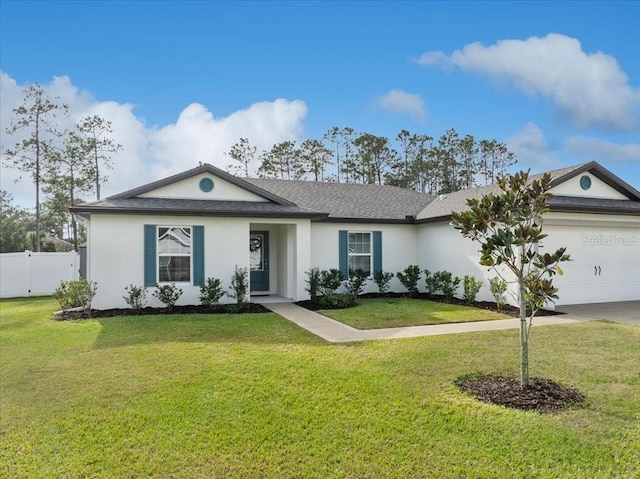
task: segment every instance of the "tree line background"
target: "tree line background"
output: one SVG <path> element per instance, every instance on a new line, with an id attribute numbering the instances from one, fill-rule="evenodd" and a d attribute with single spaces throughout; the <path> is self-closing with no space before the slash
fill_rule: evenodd
<path id="1" fill-rule="evenodd" d="M 3 146 L 2 151 L 6 166 L 16 169 L 33 180 L 35 192 L 35 214 L 14 204 L 12 196 L 7 191 L 0 191 L 0 252 L 32 250 L 37 252 L 57 250 L 56 240 L 69 241 L 77 252 L 80 241 L 84 241 L 85 233 L 83 226 L 78 224 L 75 217 L 69 214 L 69 207 L 83 202 L 79 194 L 94 194 L 99 201 L 101 185 L 108 179 L 104 171 L 112 167 L 111 155 L 121 151 L 123 147 L 110 139 L 112 123 L 97 115 L 84 117 L 71 129 L 61 130 L 60 125 L 68 116 L 68 106 L 59 102 L 59 98 L 48 96 L 39 84 L 31 84 L 24 89 L 22 104 L 12 110 L 12 117 L 6 130 L 6 134 L 22 138 L 10 147 Z"/>
<path id="2" fill-rule="evenodd" d="M 232 162 L 227 169 L 238 176 L 249 177 L 252 173 L 259 177 L 292 180 L 325 181 L 359 184 L 387 184 L 436 195 L 494 182 L 516 163 L 515 155 L 504 144 L 492 139 L 477 139 L 469 134 L 462 136 L 454 129 L 448 130 L 437 140 L 429 135 L 402 130 L 393 139 L 368 133 L 357 133 L 353 128 L 333 126 L 319 139 L 280 142 L 259 153 L 248 138 L 240 138 L 226 154 Z M 14 109 L 6 133 L 22 139 L 9 147 L 2 148 L 5 165 L 16 169 L 34 181 L 35 213 L 17 206 L 8 192 L 0 190 L 0 252 L 56 250 L 55 240 L 67 240 L 76 251 L 85 238 L 85 229 L 69 211 L 69 207 L 83 202 L 81 195 L 93 195 L 99 201 L 101 187 L 108 179 L 105 172 L 112 167 L 112 157 L 124 148 L 111 138 L 111 123 L 98 115 L 84 117 L 71 129 L 61 130 L 60 126 L 68 116 L 68 107 L 57 98 L 48 96 L 38 83 L 24 88 L 22 104 Z"/>
<path id="3" fill-rule="evenodd" d="M 257 153 L 257 148 L 246 138 L 242 138 L 226 153 L 232 161 L 227 170 L 240 176 L 248 177 L 254 169 L 258 177 L 293 180 L 327 181 L 360 184 L 384 184 L 398 186 L 433 195 L 443 194 L 494 182 L 516 163 L 515 154 L 509 151 L 506 145 L 495 140 L 478 139 L 468 134 L 463 137 L 454 129 L 449 129 L 437 140 L 426 134 L 416 134 L 402 129 L 394 139 L 367 133 L 357 133 L 350 127 L 339 128 L 334 126 L 320 139 L 307 139 L 301 142 L 285 141 L 274 145 L 270 150 Z"/>

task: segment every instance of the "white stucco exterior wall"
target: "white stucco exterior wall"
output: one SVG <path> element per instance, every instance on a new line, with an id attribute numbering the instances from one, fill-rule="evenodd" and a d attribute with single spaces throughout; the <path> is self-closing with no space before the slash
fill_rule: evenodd
<path id="1" fill-rule="evenodd" d="M 418 260 L 423 270 L 427 269 L 432 273 L 440 271 L 448 271 L 462 279 L 467 274 L 483 281 L 483 285 L 477 297 L 477 301 L 495 301 L 489 290 L 489 279 L 497 275 L 492 269 L 479 265 L 480 253 L 480 244 L 465 238 L 446 221 L 419 225 L 418 238 L 419 249 L 418 254 Z M 507 293 L 507 302 L 516 306 L 517 302 L 513 295 L 518 289 L 512 286 L 509 290 L 512 294 Z M 506 278 L 510 278 L 510 272 L 505 268 L 501 268 L 500 273 Z M 457 292 L 457 297 L 462 297 L 462 281 Z M 421 280 L 421 286 L 425 285 Z"/>
<path id="2" fill-rule="evenodd" d="M 91 241 L 89 248 L 89 278 L 98 283 L 98 290 L 93 302 L 93 308 L 100 309 L 119 307 L 124 308 L 128 307 L 124 299 L 125 287 L 131 284 L 142 286 L 144 282 L 144 224 L 151 224 L 162 226 L 182 226 L 205 225 L 205 277 L 216 277 L 222 280 L 225 291 L 229 286 L 235 265 L 246 268 L 249 263 L 248 239 L 249 231 L 249 221 L 245 219 L 228 218 L 176 217 L 125 215 L 93 215 L 90 223 Z M 184 291 L 177 305 L 199 304 L 199 287 L 189 283 L 175 283 Z M 148 306 L 163 306 L 152 294 L 153 288 L 148 288 Z"/>
<path id="3" fill-rule="evenodd" d="M 339 268 L 339 231 L 344 230 L 360 232 L 382 231 L 382 267 L 385 272 L 395 273 L 403 270 L 411 264 L 417 264 L 417 233 L 415 225 L 390 225 L 367 223 L 311 223 L 311 267 L 317 267 L 323 270 L 334 268 Z M 390 284 L 391 291 L 402 292 L 406 290 L 394 276 Z M 365 292 L 378 292 L 377 285 L 371 280 L 367 285 Z"/>
<path id="4" fill-rule="evenodd" d="M 270 240 L 272 292 L 296 299 L 304 298 L 304 273 L 309 267 L 310 229 L 308 220 L 271 220 L 266 224 L 264 219 L 248 218 L 211 218 L 186 216 L 176 217 L 129 215 L 93 215 L 89 226 L 91 242 L 89 246 L 89 279 L 97 282 L 98 290 L 92 306 L 97 309 L 120 308 L 128 307 L 123 297 L 127 286 L 131 284 L 139 286 L 144 285 L 144 224 L 162 226 L 186 226 L 203 225 L 205 238 L 204 255 L 205 277 L 215 277 L 222 280 L 224 289 L 228 290 L 235 265 L 248 268 L 249 262 L 248 240 L 250 228 L 270 230 Z M 199 287 L 191 283 L 175 283 L 184 291 L 177 305 L 199 304 Z M 152 294 L 154 288 L 148 288 L 148 305 L 158 307 L 163 306 Z M 221 302 L 231 302 L 230 298 L 225 296 Z M 303 250 L 300 254 L 298 248 Z"/>

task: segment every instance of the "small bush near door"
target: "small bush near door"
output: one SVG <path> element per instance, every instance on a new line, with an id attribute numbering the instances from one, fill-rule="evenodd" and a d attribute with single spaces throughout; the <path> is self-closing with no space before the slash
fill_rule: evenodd
<path id="1" fill-rule="evenodd" d="M 342 275 L 339 269 L 333 268 L 328 270 L 324 270 L 320 272 L 320 291 L 323 296 L 335 293 L 336 290 L 341 286 L 342 282 Z"/>
<path id="2" fill-rule="evenodd" d="M 244 312 L 248 307 L 249 303 L 245 300 L 249 290 L 248 273 L 247 268 L 239 268 L 236 264 L 234 272 L 231 279 L 230 296 L 235 300 L 235 304 L 232 309 L 233 309 L 238 313 Z"/>
<path id="3" fill-rule="evenodd" d="M 334 293 L 323 296 L 319 299 L 320 304 L 325 308 L 330 309 L 342 309 L 352 307 L 357 304 L 357 298 L 355 294 L 350 293 L 346 293 L 338 294 Z"/>
<path id="4" fill-rule="evenodd" d="M 206 282 L 200 286 L 200 300 L 203 305 L 208 306 L 212 306 L 217 305 L 225 293 L 222 287 L 222 282 L 218 278 L 206 278 Z"/>
<path id="5" fill-rule="evenodd" d="M 347 288 L 348 292 L 356 296 L 362 293 L 367 282 L 369 278 L 367 274 L 361 269 L 355 270 L 349 270 L 349 278 L 345 282 L 345 287 Z"/>
<path id="6" fill-rule="evenodd" d="M 304 289 L 310 294 L 311 301 L 316 302 L 318 298 L 321 286 L 321 273 L 318 267 L 315 267 L 306 272 L 307 276 L 305 282 L 308 286 Z"/>

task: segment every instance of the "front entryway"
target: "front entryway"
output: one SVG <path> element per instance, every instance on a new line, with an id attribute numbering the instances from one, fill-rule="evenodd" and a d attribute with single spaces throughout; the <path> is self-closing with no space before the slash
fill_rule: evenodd
<path id="1" fill-rule="evenodd" d="M 249 240 L 250 258 L 250 289 L 252 293 L 269 291 L 269 231 L 251 231 Z"/>

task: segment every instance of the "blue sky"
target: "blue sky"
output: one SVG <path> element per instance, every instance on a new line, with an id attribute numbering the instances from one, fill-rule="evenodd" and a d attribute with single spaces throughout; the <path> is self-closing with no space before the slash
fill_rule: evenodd
<path id="1" fill-rule="evenodd" d="M 2 1 L 0 9 L 0 67 L 2 71 L 2 143 L 9 145 L 15 140 L 3 133 L 22 86 L 36 81 L 70 105 L 72 121 L 88 114 L 99 113 L 114 122 L 114 136 L 126 149 L 115 162 L 106 193 L 110 194 L 207 161 L 223 167 L 229 162 L 222 153 L 241 136 L 249 137 L 260 149 L 286 139 L 320 138 L 331 126 L 349 126 L 358 131 L 393 137 L 402 129 L 438 137 L 447 129 L 506 142 L 518 154 L 520 168 L 538 171 L 595 160 L 640 189 L 640 3 L 636 2 L 63 2 Z M 2 187 L 25 203 L 33 196 L 28 178 L 14 185 L 15 173 L 2 168 Z"/>

